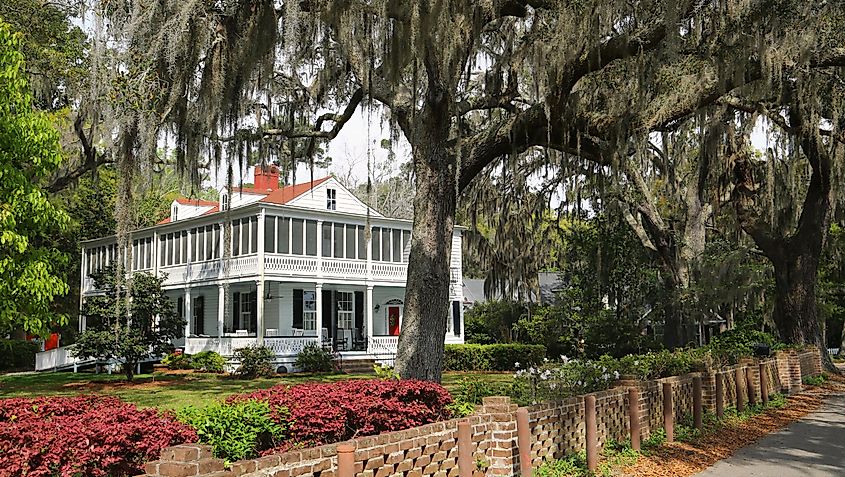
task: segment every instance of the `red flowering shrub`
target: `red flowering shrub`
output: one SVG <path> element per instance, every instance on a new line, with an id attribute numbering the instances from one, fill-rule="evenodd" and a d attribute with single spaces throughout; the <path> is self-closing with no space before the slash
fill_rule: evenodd
<path id="1" fill-rule="evenodd" d="M 139 409 L 114 397 L 94 396 L 50 397 L 3 399 L 0 403 L 0 474 L 7 476 L 47 477 L 54 476 L 129 476 L 143 473 L 142 467 L 145 462 L 158 459 L 162 449 L 169 446 L 197 440 L 196 433 L 189 427 L 176 421 L 172 414 L 152 409 Z"/>
<path id="2" fill-rule="evenodd" d="M 266 401 L 270 404 L 274 419 L 289 421 L 289 438 L 292 442 L 308 444 L 322 444 L 342 441 L 355 437 L 405 429 L 449 418 L 450 414 L 446 406 L 452 402 L 451 395 L 441 386 L 431 382 L 408 380 L 349 380 L 335 383 L 307 383 L 290 387 L 281 385 L 247 394 L 229 397 L 228 402 L 250 399 Z"/>

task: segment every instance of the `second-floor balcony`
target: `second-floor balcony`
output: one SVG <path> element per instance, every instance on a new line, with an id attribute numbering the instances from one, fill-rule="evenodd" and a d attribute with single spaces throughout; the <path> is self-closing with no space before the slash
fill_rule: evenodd
<path id="1" fill-rule="evenodd" d="M 391 263 L 362 260 L 327 258 L 266 253 L 263 257 L 265 278 L 272 280 L 273 277 L 292 277 L 310 281 L 321 278 L 355 280 L 366 280 L 404 284 L 407 276 L 407 263 Z M 172 286 L 225 279 L 256 278 L 260 275 L 259 254 L 244 255 L 228 259 L 228 271 L 224 266 L 225 260 L 214 260 L 159 267 L 157 273 L 166 275 L 164 286 Z M 83 285 L 83 292 L 95 291 L 93 280 L 86 276 Z M 146 268 L 135 271 L 154 273 L 154 268 Z"/>

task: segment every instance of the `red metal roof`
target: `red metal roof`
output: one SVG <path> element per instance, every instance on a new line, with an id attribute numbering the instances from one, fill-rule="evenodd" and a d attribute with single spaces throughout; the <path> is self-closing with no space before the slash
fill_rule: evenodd
<path id="1" fill-rule="evenodd" d="M 237 188 L 233 188 L 233 192 L 237 192 L 249 194 L 266 195 L 259 202 L 271 203 L 281 205 L 285 204 L 311 190 L 315 187 L 330 179 L 331 175 L 307 182 L 283 187 L 274 191 L 269 192 L 260 192 L 251 187 Z M 209 210 L 200 215 L 208 215 L 214 213 L 219 212 L 219 206 L 217 202 L 196 199 L 178 198 L 175 200 L 181 204 L 196 206 L 213 207 Z M 168 217 L 157 223 L 160 225 L 170 223 L 171 219 Z"/>
<path id="2" fill-rule="evenodd" d="M 259 201 L 261 202 L 279 204 L 285 204 L 298 197 L 331 178 L 331 176 L 326 176 L 312 181 L 284 187 L 271 192 Z"/>
<path id="3" fill-rule="evenodd" d="M 211 201 L 198 199 L 180 198 L 175 199 L 179 204 L 195 206 L 197 207 L 204 206 L 209 206 L 213 207 L 218 205 L 218 201 Z"/>

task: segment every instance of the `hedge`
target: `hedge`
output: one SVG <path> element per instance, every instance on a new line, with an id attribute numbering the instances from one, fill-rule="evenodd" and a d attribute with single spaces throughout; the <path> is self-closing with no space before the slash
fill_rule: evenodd
<path id="1" fill-rule="evenodd" d="M 35 363 L 35 356 L 39 349 L 39 345 L 30 341 L 6 339 L 0 339 L 0 371 L 8 371 L 13 370 L 18 371 L 34 369 Z"/>
<path id="2" fill-rule="evenodd" d="M 546 354 L 546 348 L 542 345 L 512 344 L 447 344 L 445 348 L 444 361 L 444 370 L 455 371 L 511 371 L 515 369 L 518 362 L 520 367 L 542 363 Z"/>

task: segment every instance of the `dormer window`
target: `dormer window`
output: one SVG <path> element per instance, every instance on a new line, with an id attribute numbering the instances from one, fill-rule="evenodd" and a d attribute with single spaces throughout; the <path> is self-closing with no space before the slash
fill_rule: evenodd
<path id="1" fill-rule="evenodd" d="M 171 214 L 171 221 L 175 221 L 174 222 L 178 220 L 178 207 L 175 203 L 172 207 Z"/>
<path id="2" fill-rule="evenodd" d="M 327 189 L 327 210 L 336 210 L 337 203 L 336 200 L 336 189 L 330 189 Z"/>
<path id="3" fill-rule="evenodd" d="M 221 197 L 221 204 L 220 208 L 222 212 L 223 211 L 228 210 L 229 206 L 228 195 L 222 192 Z"/>

